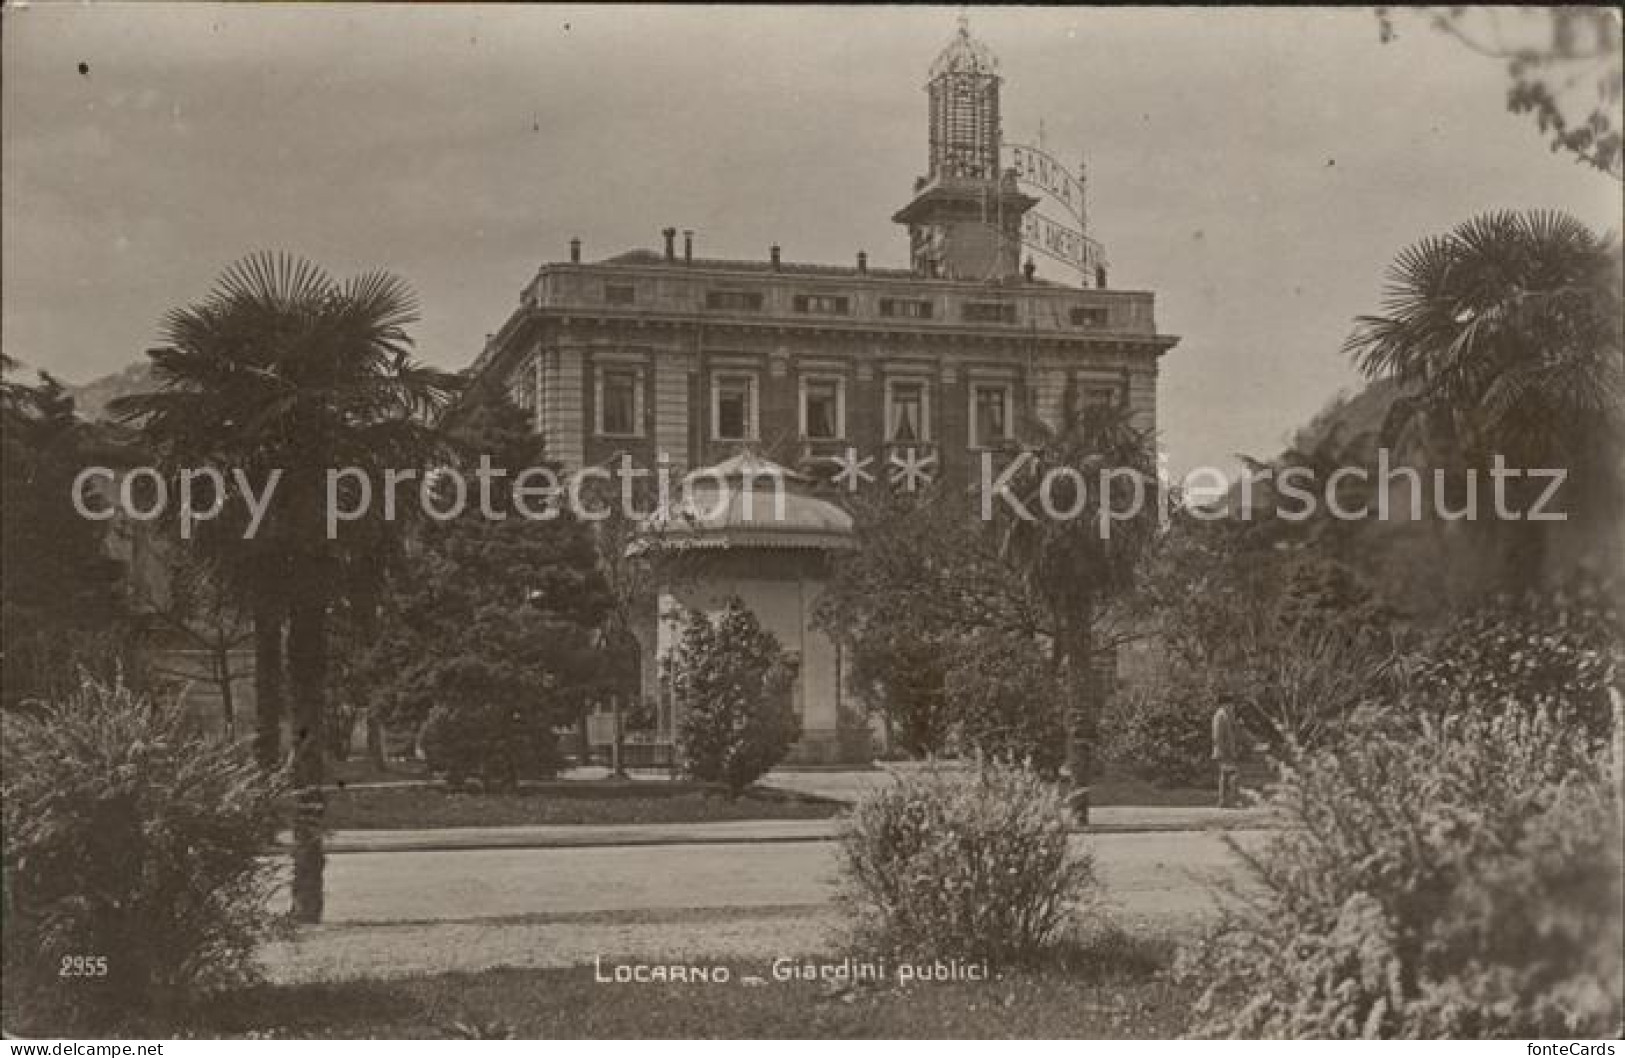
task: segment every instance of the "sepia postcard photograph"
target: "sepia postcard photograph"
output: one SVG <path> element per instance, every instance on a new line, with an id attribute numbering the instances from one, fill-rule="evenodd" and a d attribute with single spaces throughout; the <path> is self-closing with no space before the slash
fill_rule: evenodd
<path id="1" fill-rule="evenodd" d="M 496 1041 L 785 1040 L 1088 1040 L 1108 1056 L 1163 1046 L 1240 1055 L 1236 1040 L 1506 1041 L 1509 1056 L 1613 1056 L 1625 1026 L 1625 110 L 1618 7 L 1186 7 L 4 1 L 0 8 L 0 471 L 0 774 L 4 1055 L 128 1058 L 242 1053 L 458 1054 Z"/>

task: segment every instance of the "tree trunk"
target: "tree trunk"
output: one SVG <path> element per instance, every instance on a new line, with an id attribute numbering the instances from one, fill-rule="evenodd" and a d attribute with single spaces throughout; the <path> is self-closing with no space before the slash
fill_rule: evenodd
<path id="1" fill-rule="evenodd" d="M 344 703 L 336 702 L 329 698 L 323 703 L 326 707 L 324 715 L 326 745 L 329 756 L 336 761 L 343 762 L 349 759 L 354 734 L 360 715 L 360 711 Z"/>
<path id="2" fill-rule="evenodd" d="M 294 833 L 293 915 L 297 922 L 318 923 L 322 917 L 324 856 L 322 830 L 324 800 L 322 791 L 325 738 L 323 732 L 326 673 L 326 605 L 319 600 L 295 603 L 290 612 L 288 644 L 289 678 L 294 708 L 294 779 L 297 790 L 297 811 Z"/>
<path id="3" fill-rule="evenodd" d="M 382 722 L 376 708 L 368 707 L 365 715 L 366 749 L 369 762 L 379 772 L 387 771 L 387 763 L 385 757 L 385 736 Z"/>
<path id="4" fill-rule="evenodd" d="M 214 659 L 215 676 L 220 689 L 225 734 L 227 741 L 236 743 L 236 723 L 230 650 L 229 644 L 217 647 Z"/>
<path id="5" fill-rule="evenodd" d="M 260 766 L 267 771 L 275 770 L 281 764 L 281 727 L 284 708 L 283 699 L 283 654 L 282 643 L 283 621 L 279 608 L 268 604 L 256 608 L 254 619 L 255 653 L 254 683 L 256 720 L 255 741 L 255 756 Z"/>
<path id="6" fill-rule="evenodd" d="M 1068 721 L 1068 765 L 1072 786 L 1071 804 L 1076 821 L 1086 826 L 1090 820 L 1090 797 L 1094 771 L 1095 744 L 1098 737 L 1099 689 L 1094 666 L 1094 647 L 1091 621 L 1084 619 L 1075 627 L 1067 630 L 1065 650 L 1069 700 Z"/>
<path id="7" fill-rule="evenodd" d="M 619 692 L 611 695 L 613 726 L 613 739 L 611 748 L 612 762 L 612 779 L 624 779 L 628 778 L 624 765 L 624 750 L 622 724 L 621 700 Z"/>

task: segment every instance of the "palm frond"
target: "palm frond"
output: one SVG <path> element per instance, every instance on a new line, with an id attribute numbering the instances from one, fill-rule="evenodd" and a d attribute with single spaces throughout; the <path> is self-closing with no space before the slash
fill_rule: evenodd
<path id="1" fill-rule="evenodd" d="M 323 269 L 306 259 L 284 252 L 260 251 L 239 260 L 228 267 L 219 280 L 212 300 L 217 307 L 246 303 L 263 305 L 281 311 L 305 312 L 335 293 L 335 284 Z"/>
<path id="2" fill-rule="evenodd" d="M 1369 378 L 1392 377 L 1404 386 L 1404 396 L 1393 405 L 1380 435 L 1391 440 L 1404 432 L 1433 448 L 1447 431 L 1453 447 L 1475 459 L 1496 445 L 1534 455 L 1583 448 L 1582 435 L 1602 444 L 1620 417 L 1620 257 L 1612 240 L 1599 237 L 1567 213 L 1543 210 L 1530 212 L 1494 211 L 1470 218 L 1447 234 L 1426 237 L 1397 254 L 1382 295 L 1383 314 L 1357 318 L 1343 349 Z"/>

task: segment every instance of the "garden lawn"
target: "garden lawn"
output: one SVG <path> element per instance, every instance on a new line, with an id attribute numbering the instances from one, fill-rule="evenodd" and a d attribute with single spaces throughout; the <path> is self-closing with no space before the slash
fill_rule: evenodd
<path id="1" fill-rule="evenodd" d="M 333 829 L 422 829 L 446 827 L 551 824 L 589 824 L 670 823 L 829 818 L 845 807 L 836 801 L 778 791 L 748 790 L 736 800 L 688 783 L 654 782 L 638 784 L 574 781 L 493 793 L 460 792 L 429 784 L 330 792 L 324 824 Z"/>
<path id="2" fill-rule="evenodd" d="M 1149 961 L 1137 953 L 1123 953 L 1114 966 L 1005 972 L 986 983 L 832 986 L 814 982 L 774 982 L 768 963 L 721 960 L 733 972 L 727 984 L 618 984 L 597 982 L 594 967 L 436 975 L 391 981 L 252 987 L 217 997 L 168 1023 L 127 1026 L 125 1030 L 151 1036 L 318 1038 L 442 1038 L 468 1036 L 535 1038 L 1163 1038 L 1183 1034 L 1196 994 L 1168 977 L 1165 955 Z M 743 984 L 749 974 L 767 983 Z M 696 957 L 695 966 L 719 963 Z"/>

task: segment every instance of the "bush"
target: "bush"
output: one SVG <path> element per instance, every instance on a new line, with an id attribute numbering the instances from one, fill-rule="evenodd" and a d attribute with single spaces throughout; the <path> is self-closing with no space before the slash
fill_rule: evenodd
<path id="1" fill-rule="evenodd" d="M 421 741 L 428 768 L 456 786 L 473 779 L 492 786 L 512 787 L 521 779 L 545 779 L 557 776 L 559 757 L 556 736 L 544 718 L 531 716 L 501 705 L 462 702 L 454 704 L 444 703 L 432 707 L 423 727 Z"/>
<path id="2" fill-rule="evenodd" d="M 1044 776 L 1055 779 L 1066 756 L 1067 738 L 1063 690 L 1037 643 L 1021 637 L 988 635 L 964 639 L 948 671 L 945 686 L 958 749 L 1013 764 L 1027 763 Z"/>
<path id="3" fill-rule="evenodd" d="M 838 763 L 857 765 L 869 765 L 874 759 L 873 733 L 869 712 L 859 705 L 843 702 L 837 704 L 837 725 Z"/>
<path id="4" fill-rule="evenodd" d="M 177 705 L 153 706 L 121 686 L 85 681 L 77 692 L 34 715 L 5 714 L 0 801 L 3 805 L 6 888 L 4 962 L 8 998 L 39 1030 L 68 1035 L 139 1013 L 161 1010 L 196 993 L 238 984 L 251 975 L 253 951 L 278 921 L 266 908 L 278 879 L 263 857 L 281 821 L 282 780 L 259 771 L 247 746 L 204 740 Z"/>
<path id="5" fill-rule="evenodd" d="M 1240 718 L 1245 727 L 1279 753 L 1295 747 L 1317 747 L 1338 735 L 1351 715 L 1371 703 L 1382 701 L 1396 693 L 1394 643 L 1389 634 L 1369 628 L 1361 614 L 1329 615 L 1321 612 L 1263 629 L 1250 628 L 1238 637 L 1239 656 L 1226 661 L 1218 676 L 1241 700 Z"/>
<path id="6" fill-rule="evenodd" d="M 1166 786 L 1207 786 L 1213 782 L 1211 720 L 1218 701 L 1219 688 L 1200 673 L 1180 666 L 1143 687 L 1125 688 L 1107 699 L 1101 722 L 1104 755 L 1114 771 Z"/>
<path id="7" fill-rule="evenodd" d="M 1070 911 L 1090 896 L 1095 885 L 1091 858 L 1069 847 L 1070 816 L 1065 791 L 1026 768 L 990 762 L 972 773 L 931 771 L 871 790 L 858 800 L 839 837 L 842 900 L 855 910 L 860 936 L 887 951 L 921 957 L 961 957 L 1000 962 L 1030 959 L 1056 938 Z"/>
<path id="8" fill-rule="evenodd" d="M 689 611 L 677 646 L 663 661 L 663 672 L 678 719 L 678 741 L 685 773 L 692 778 L 724 785 L 734 796 L 782 760 L 801 731 L 790 695 L 794 672 L 776 637 L 761 628 L 754 615 L 737 599 L 731 599 L 716 622 L 696 611 Z"/>
<path id="9" fill-rule="evenodd" d="M 834 627 L 850 660 L 850 680 L 858 695 L 874 702 L 886 720 L 894 743 L 905 755 L 919 759 L 939 754 L 945 749 L 951 726 L 951 714 L 944 688 L 946 660 L 949 655 L 940 639 L 928 638 L 922 631 L 906 625 L 873 629 L 854 636 L 851 629 Z"/>
<path id="10" fill-rule="evenodd" d="M 1275 800 L 1292 824 L 1251 859 L 1265 894 L 1187 963 L 1212 983 L 1197 1012 L 1204 1034 L 1240 1037 L 1506 1037 L 1599 1036 L 1617 1031 L 1621 1014 L 1621 903 L 1619 805 L 1594 742 L 1544 713 L 1514 709 L 1401 724 L 1364 714 L 1342 744 L 1289 767 Z"/>
<path id="11" fill-rule="evenodd" d="M 1274 754 L 1320 745 L 1343 730 L 1348 717 L 1371 701 L 1394 693 L 1395 666 L 1392 639 L 1364 624 L 1362 615 L 1288 609 L 1296 615 L 1259 624 L 1238 621 L 1222 653 L 1195 661 L 1173 662 L 1146 685 L 1107 703 L 1102 725 L 1107 758 L 1121 771 L 1165 785 L 1207 784 L 1212 781 L 1211 719 L 1220 700 L 1228 694 L 1236 704 L 1243 752 L 1262 744 Z"/>
<path id="12" fill-rule="evenodd" d="M 1429 648 L 1413 677 L 1414 682 L 1444 707 L 1459 709 L 1470 703 L 1497 709 L 1513 704 L 1570 718 L 1597 735 L 1609 730 L 1610 717 L 1608 689 L 1618 681 L 1624 649 L 1616 585 L 1598 581 L 1577 580 L 1554 591 L 1517 598 L 1499 598 L 1452 624 Z"/>

